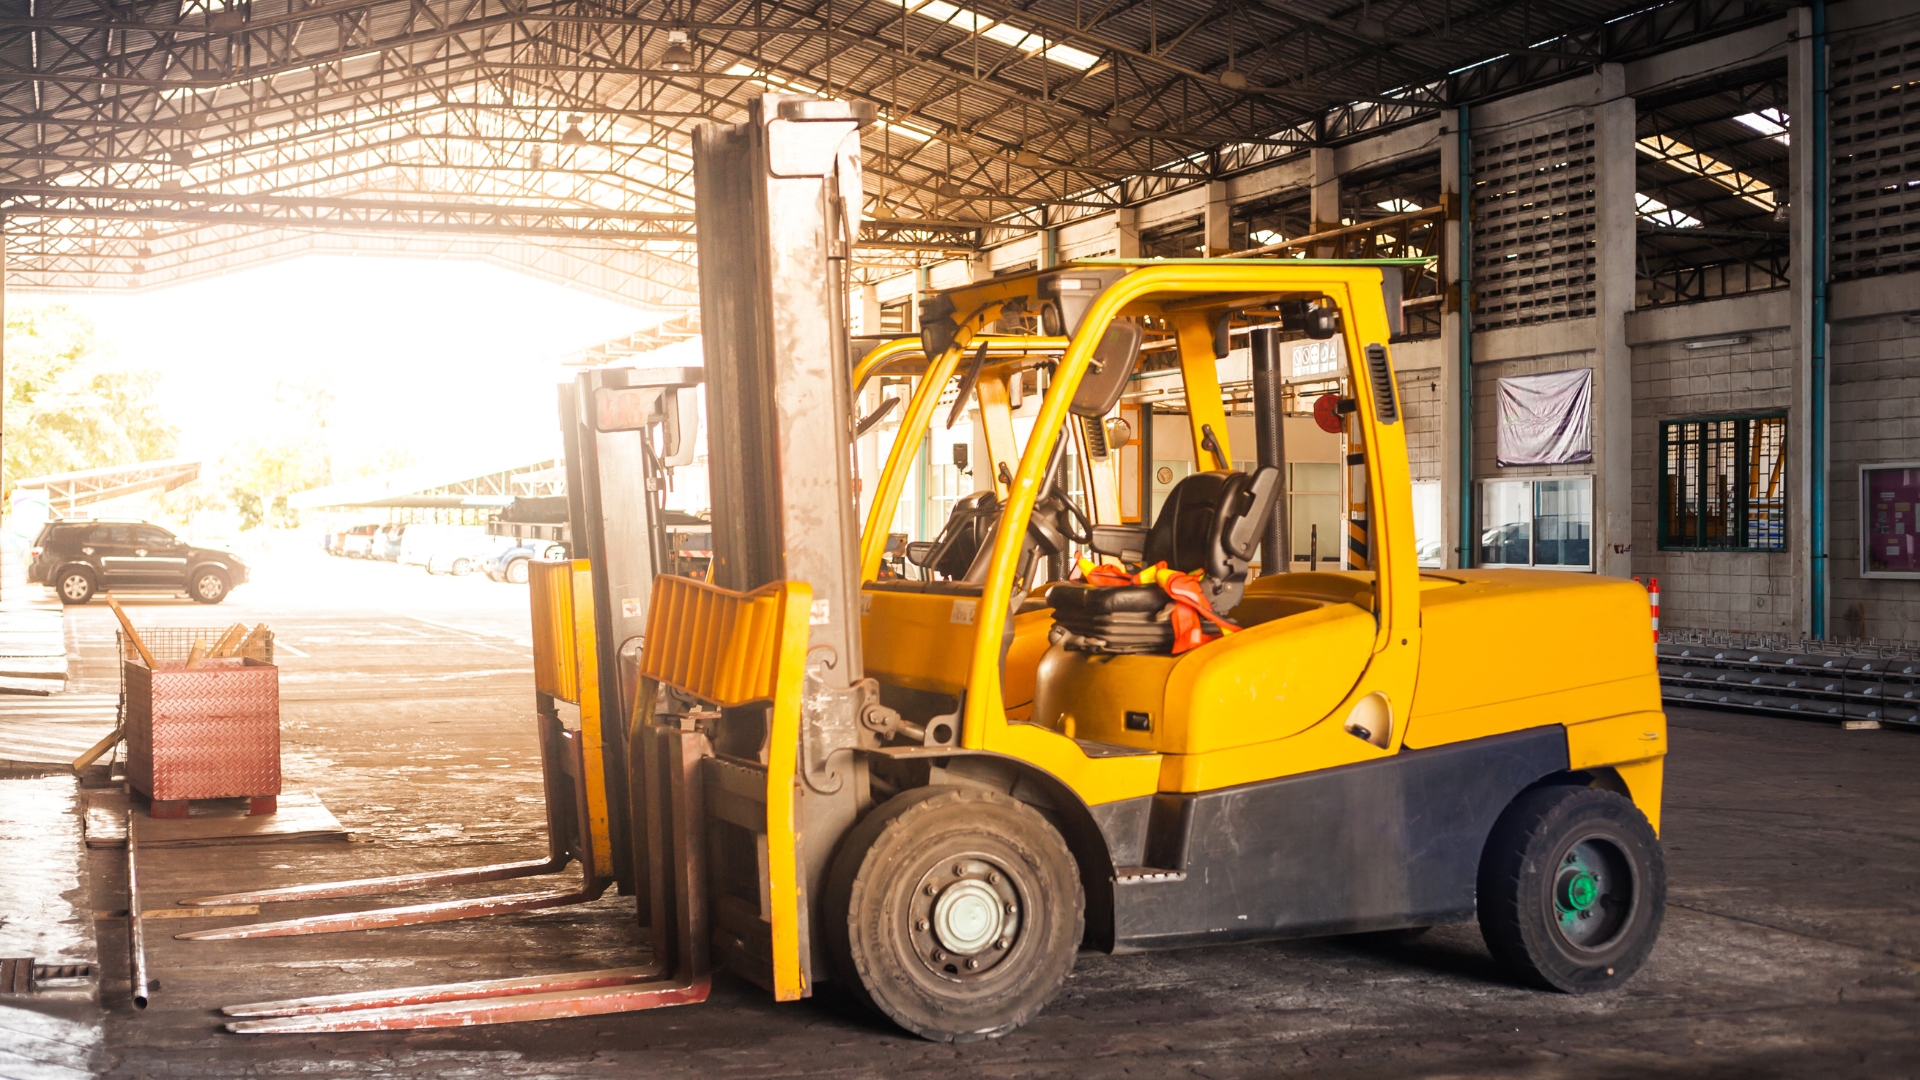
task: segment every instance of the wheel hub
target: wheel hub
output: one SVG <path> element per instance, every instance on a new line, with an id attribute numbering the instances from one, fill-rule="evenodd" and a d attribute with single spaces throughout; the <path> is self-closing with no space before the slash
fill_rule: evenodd
<path id="1" fill-rule="evenodd" d="M 1584 950 L 1606 947 L 1624 926 L 1633 903 L 1633 874 L 1622 865 L 1617 850 L 1607 841 L 1591 838 L 1576 843 L 1561 857 L 1552 888 L 1554 915 L 1560 932 L 1569 944 Z"/>
<path id="2" fill-rule="evenodd" d="M 979 880 L 965 880 L 942 890 L 934 905 L 933 914 L 933 932 L 947 951 L 967 955 L 979 952 L 998 938 L 1002 925 L 1001 901 L 998 896 Z"/>
<path id="3" fill-rule="evenodd" d="M 934 975 L 950 981 L 965 981 L 987 975 L 998 967 L 1019 945 L 1023 903 L 1006 869 L 978 855 L 944 859 L 925 872 L 915 889 L 909 912 L 909 939 L 921 963 Z"/>

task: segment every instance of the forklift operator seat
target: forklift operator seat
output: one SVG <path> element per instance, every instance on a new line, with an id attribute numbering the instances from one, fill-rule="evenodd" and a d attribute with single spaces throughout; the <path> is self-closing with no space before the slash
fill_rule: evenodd
<path id="1" fill-rule="evenodd" d="M 1170 569 L 1191 573 L 1204 570 L 1203 589 L 1215 612 L 1224 613 L 1237 605 L 1245 585 L 1247 569 L 1279 496 L 1279 470 L 1264 466 L 1251 475 L 1236 471 L 1212 471 L 1188 475 L 1170 492 L 1152 527 L 1095 527 L 1093 548 L 1099 553 L 1146 565 L 1164 562 Z M 1056 585 L 1047 595 L 1055 613 L 1055 640 L 1074 651 L 1109 653 L 1156 653 L 1171 649 L 1173 635 L 1168 596 L 1160 586 L 1098 586 L 1082 583 Z"/>

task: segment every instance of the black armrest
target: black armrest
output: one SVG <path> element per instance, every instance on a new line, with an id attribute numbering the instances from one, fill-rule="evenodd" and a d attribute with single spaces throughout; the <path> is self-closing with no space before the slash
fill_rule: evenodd
<path id="1" fill-rule="evenodd" d="M 1091 530 L 1091 548 L 1097 553 L 1136 563 L 1144 561 L 1149 529 L 1143 525 L 1094 525 Z"/>
<path id="2" fill-rule="evenodd" d="M 925 567 L 935 545 L 929 541 L 924 542 L 911 542 L 905 545 L 905 553 L 907 560 L 918 566 Z"/>

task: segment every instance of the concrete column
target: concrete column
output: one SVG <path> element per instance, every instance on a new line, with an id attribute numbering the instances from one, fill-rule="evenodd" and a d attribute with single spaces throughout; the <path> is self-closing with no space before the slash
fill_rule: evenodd
<path id="1" fill-rule="evenodd" d="M 978 282 L 990 279 L 993 275 L 989 265 L 989 257 L 987 252 L 981 251 L 969 257 L 968 262 L 969 281 Z"/>
<path id="2" fill-rule="evenodd" d="M 906 329 L 908 333 L 918 333 L 920 329 L 919 320 L 920 302 L 930 293 L 930 266 L 922 265 L 914 269 L 914 284 L 909 307 Z"/>
<path id="3" fill-rule="evenodd" d="M 1226 183 L 1222 181 L 1211 181 L 1206 186 L 1207 199 L 1204 220 L 1204 256 L 1211 258 L 1226 254 L 1231 251 L 1230 216 Z"/>
<path id="4" fill-rule="evenodd" d="M 1038 262 L 1039 267 L 1043 269 L 1055 267 L 1061 262 L 1060 255 L 1060 231 L 1058 227 L 1045 229 L 1041 237 L 1041 250 Z"/>
<path id="5" fill-rule="evenodd" d="M 1313 148 L 1310 152 L 1310 214 L 1313 232 L 1317 233 L 1339 227 L 1341 219 L 1340 206 L 1340 183 L 1333 148 Z M 1318 245 L 1308 254 L 1314 258 L 1331 258 L 1336 254 L 1332 245 Z"/>
<path id="6" fill-rule="evenodd" d="M 1594 116 L 1596 171 L 1595 233 L 1596 319 L 1594 374 L 1594 565 L 1597 573 L 1619 576 L 1631 575 L 1632 512 L 1631 455 L 1631 355 L 1626 336 L 1626 317 L 1634 310 L 1635 290 L 1637 159 L 1635 145 L 1636 106 L 1625 90 L 1625 69 L 1619 64 L 1600 66 Z"/>
<path id="7" fill-rule="evenodd" d="M 880 329 L 880 305 L 876 284 L 867 284 L 860 287 L 858 310 L 858 333 L 865 335 L 878 334 Z"/>
<path id="8" fill-rule="evenodd" d="M 1115 221 L 1117 236 L 1116 257 L 1125 259 L 1141 257 L 1140 229 L 1138 223 L 1138 209 L 1133 207 L 1123 207 L 1116 210 Z"/>
<path id="9" fill-rule="evenodd" d="M 1821 75 L 1814 69 L 1811 12 L 1807 7 L 1792 8 L 1785 16 L 1791 37 L 1787 45 L 1789 138 L 1790 286 L 1790 338 L 1793 355 L 1791 404 L 1788 411 L 1788 553 L 1792 567 L 1791 624 L 1806 634 L 1813 630 L 1809 588 L 1813 572 L 1813 546 L 1809 497 L 1813 489 L 1809 440 L 1811 433 L 1814 275 L 1810 271 L 1816 215 L 1826 211 L 1813 200 L 1814 174 L 1818 151 L 1803 134 L 1811 130 L 1814 94 Z"/>
<path id="10" fill-rule="evenodd" d="M 1443 304 L 1441 320 L 1442 363 L 1439 379 L 1440 438 L 1443 546 L 1446 567 L 1461 568 L 1464 556 L 1458 549 L 1461 485 L 1472 481 L 1460 475 L 1462 433 L 1460 429 L 1461 378 L 1461 321 L 1464 315 L 1455 304 Z M 1459 206 L 1460 140 L 1456 124 L 1443 125 L 1440 143 L 1440 171 L 1442 198 L 1452 198 Z M 1458 219 L 1446 221 L 1440 246 L 1442 283 L 1448 288 L 1456 288 L 1461 269 L 1459 255 L 1462 225 Z"/>

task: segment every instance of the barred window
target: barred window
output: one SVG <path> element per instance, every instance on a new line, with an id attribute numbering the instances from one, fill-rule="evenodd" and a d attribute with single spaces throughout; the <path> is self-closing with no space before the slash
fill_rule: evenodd
<path id="1" fill-rule="evenodd" d="M 1677 421 L 1662 424 L 1662 507 L 1659 542 L 1662 549 L 1778 551 L 1786 549 L 1786 420 L 1782 415 Z"/>

